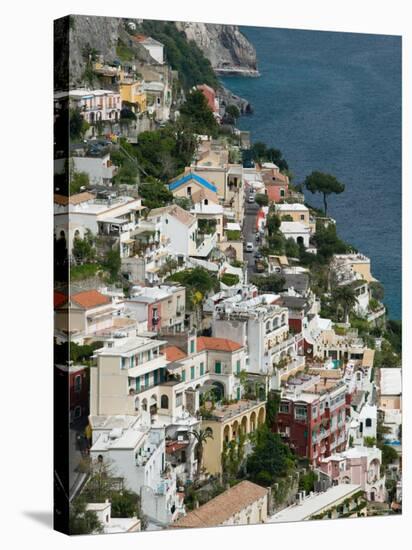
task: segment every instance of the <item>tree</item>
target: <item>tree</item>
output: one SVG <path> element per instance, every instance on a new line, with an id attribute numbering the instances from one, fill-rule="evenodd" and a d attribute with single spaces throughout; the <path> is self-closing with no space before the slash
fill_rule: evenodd
<path id="1" fill-rule="evenodd" d="M 286 240 L 285 245 L 285 255 L 289 257 L 298 258 L 299 258 L 300 252 L 300 248 L 298 244 L 291 238 L 290 238 Z"/>
<path id="2" fill-rule="evenodd" d="M 109 251 L 104 259 L 102 263 L 103 266 L 109 273 L 110 282 L 115 282 L 118 278 L 121 265 L 121 261 L 119 249 L 116 248 Z"/>
<path id="3" fill-rule="evenodd" d="M 265 206 L 266 206 L 269 204 L 269 200 L 268 195 L 264 194 L 256 194 L 255 197 L 255 201 L 260 207 Z"/>
<path id="4" fill-rule="evenodd" d="M 196 443 L 197 472 L 197 477 L 201 477 L 200 476 L 203 464 L 203 460 L 204 446 L 208 439 L 213 439 L 213 435 L 211 430 L 205 429 L 200 429 L 198 430 L 194 430 L 189 433 L 195 437 Z"/>
<path id="5" fill-rule="evenodd" d="M 300 476 L 299 481 L 299 490 L 301 491 L 305 491 L 307 495 L 308 494 L 313 491 L 314 491 L 315 487 L 315 484 L 318 479 L 318 477 L 317 473 L 312 470 L 310 470 L 304 474 Z"/>
<path id="6" fill-rule="evenodd" d="M 85 509 L 87 504 L 83 498 L 79 497 L 79 498 L 74 499 L 70 505 L 69 514 L 69 531 L 71 535 L 77 535 L 97 533 L 103 533 L 103 526 L 97 516 L 96 512 Z"/>
<path id="7" fill-rule="evenodd" d="M 220 279 L 222 283 L 228 286 L 233 286 L 239 283 L 239 276 L 235 274 L 228 273 L 224 273 L 221 277 L 221 279 Z"/>
<path id="8" fill-rule="evenodd" d="M 281 223 L 279 216 L 272 211 L 272 212 L 270 212 L 267 218 L 267 228 L 269 235 L 270 236 L 271 236 L 275 235 L 278 231 L 280 227 Z"/>
<path id="9" fill-rule="evenodd" d="M 69 187 L 70 191 L 70 195 L 73 195 L 79 193 L 83 187 L 85 188 L 89 186 L 89 175 L 85 172 L 78 172 L 70 170 L 70 185 Z"/>
<path id="10" fill-rule="evenodd" d="M 266 424 L 269 429 L 274 429 L 273 428 L 276 423 L 279 410 L 280 402 L 280 391 L 271 390 L 268 395 L 266 406 Z"/>
<path id="11" fill-rule="evenodd" d="M 84 238 L 74 237 L 73 244 L 72 253 L 75 259 L 79 262 L 89 262 L 95 260 L 96 252 L 94 246 L 94 238 L 90 230 L 87 228 Z"/>
<path id="12" fill-rule="evenodd" d="M 218 125 L 211 109 L 210 108 L 206 99 L 202 92 L 198 90 L 193 90 L 187 97 L 186 101 L 180 108 L 180 115 L 184 121 L 189 121 L 197 134 L 205 134 L 215 136 L 217 135 Z"/>
<path id="13" fill-rule="evenodd" d="M 162 183 L 158 181 L 150 180 L 152 181 L 144 183 L 139 186 L 139 193 L 142 199 L 143 205 L 150 209 L 162 207 L 171 203 L 173 199 L 173 195 L 166 186 Z"/>
<path id="14" fill-rule="evenodd" d="M 305 187 L 312 193 L 320 193 L 323 195 L 323 199 L 325 216 L 327 215 L 327 198 L 331 193 L 338 194 L 342 193 L 345 189 L 345 185 L 341 183 L 333 176 L 329 174 L 323 173 L 318 171 L 314 171 L 308 176 L 306 178 L 304 182 Z"/>
<path id="15" fill-rule="evenodd" d="M 257 431 L 255 435 L 255 446 L 253 452 L 248 456 L 246 464 L 246 469 L 248 477 L 253 481 L 261 485 L 266 486 L 272 485 L 279 478 L 285 477 L 295 465 L 295 458 L 288 446 L 283 443 L 280 436 L 270 431 L 266 425 L 262 425 Z"/>
<path id="16" fill-rule="evenodd" d="M 350 311 L 353 309 L 357 302 L 356 294 L 353 288 L 349 285 L 343 285 L 335 288 L 332 292 L 332 300 L 336 305 L 337 311 L 340 306 L 343 310 L 344 316 L 344 322 L 347 323 L 348 321 Z"/>
<path id="17" fill-rule="evenodd" d="M 232 104 L 226 107 L 226 113 L 236 121 L 240 116 L 240 111 L 238 107 L 236 105 Z"/>
<path id="18" fill-rule="evenodd" d="M 88 123 L 83 117 L 79 109 L 70 109 L 69 114 L 69 131 L 71 140 L 75 140 L 83 138 L 84 135 L 89 127 Z"/>
<path id="19" fill-rule="evenodd" d="M 273 292 L 277 293 L 283 291 L 285 283 L 285 278 L 278 274 L 271 274 L 269 275 L 259 275 L 251 277 L 250 282 L 258 287 L 260 292 Z"/>

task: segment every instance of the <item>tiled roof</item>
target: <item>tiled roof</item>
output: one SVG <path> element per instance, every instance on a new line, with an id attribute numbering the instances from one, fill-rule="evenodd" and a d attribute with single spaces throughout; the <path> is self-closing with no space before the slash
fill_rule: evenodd
<path id="1" fill-rule="evenodd" d="M 187 357 L 186 353 L 176 346 L 168 346 L 163 349 L 163 353 L 167 356 L 166 357 L 167 360 L 172 362 L 177 361 L 183 359 Z"/>
<path id="2" fill-rule="evenodd" d="M 210 527 L 220 525 L 234 516 L 245 508 L 267 495 L 267 489 L 266 489 L 246 480 L 239 483 L 211 500 L 197 509 L 193 510 L 173 524 L 169 527 L 183 528 Z"/>
<path id="3" fill-rule="evenodd" d="M 112 301 L 109 297 L 102 294 L 96 290 L 90 290 L 86 291 L 83 291 L 73 295 L 71 295 L 71 300 L 80 306 L 86 309 L 92 308 L 101 305 L 109 304 Z"/>
<path id="4" fill-rule="evenodd" d="M 69 197 L 57 194 L 54 195 L 54 202 L 64 206 L 68 204 L 68 203 L 73 204 L 79 204 L 83 202 L 86 202 L 95 198 L 94 194 L 87 192 L 82 192 Z"/>
<path id="5" fill-rule="evenodd" d="M 149 220 L 157 216 L 160 216 L 167 213 L 172 216 L 179 220 L 179 221 L 185 225 L 190 226 L 195 222 L 196 218 L 191 214 L 187 211 L 177 205 L 171 205 L 162 207 L 151 210 L 148 216 Z"/>
<path id="6" fill-rule="evenodd" d="M 211 190 L 204 188 L 203 188 L 196 191 L 191 195 L 192 202 L 195 204 L 204 200 L 205 199 L 207 199 L 212 202 L 218 204 L 218 198 L 216 193 L 211 191 Z"/>
<path id="7" fill-rule="evenodd" d="M 229 339 L 224 338 L 208 337 L 197 337 L 197 351 L 210 350 L 230 352 L 236 351 L 244 347 L 239 343 Z"/>

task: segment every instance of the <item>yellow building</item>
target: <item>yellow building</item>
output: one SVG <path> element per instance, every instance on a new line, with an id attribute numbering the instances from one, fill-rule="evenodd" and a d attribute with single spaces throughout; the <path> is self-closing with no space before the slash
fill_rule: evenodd
<path id="1" fill-rule="evenodd" d="M 146 94 L 143 90 L 143 83 L 139 80 L 125 79 L 121 81 L 119 86 L 121 97 L 122 102 L 126 102 L 132 105 L 136 106 L 135 111 L 140 113 L 147 111 L 147 98 Z"/>
<path id="2" fill-rule="evenodd" d="M 218 407 L 213 410 L 211 418 L 202 420 L 202 429 L 211 431 L 213 438 L 208 438 L 204 446 L 203 467 L 211 474 L 215 475 L 222 473 L 221 458 L 224 444 L 238 438 L 241 433 L 247 435 L 256 431 L 257 427 L 264 423 L 266 414 L 265 401 L 240 400 L 235 403 Z"/>

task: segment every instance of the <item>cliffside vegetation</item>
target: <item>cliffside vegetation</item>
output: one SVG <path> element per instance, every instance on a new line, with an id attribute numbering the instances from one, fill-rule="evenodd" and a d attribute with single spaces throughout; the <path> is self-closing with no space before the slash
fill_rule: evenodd
<path id="1" fill-rule="evenodd" d="M 204 83 L 209 85 L 214 88 L 218 88 L 218 81 L 210 63 L 198 46 L 192 41 L 188 41 L 184 33 L 179 31 L 173 22 L 169 22 L 149 20 L 145 20 L 138 27 L 137 32 L 150 36 L 164 44 L 166 57 L 167 61 L 173 69 L 178 71 L 181 84 L 186 91 L 195 85 Z"/>

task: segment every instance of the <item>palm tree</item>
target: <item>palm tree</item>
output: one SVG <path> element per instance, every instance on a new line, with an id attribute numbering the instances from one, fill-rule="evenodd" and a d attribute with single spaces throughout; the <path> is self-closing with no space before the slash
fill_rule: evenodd
<path id="1" fill-rule="evenodd" d="M 198 430 L 194 430 L 189 433 L 193 435 L 196 440 L 197 445 L 196 446 L 197 470 L 197 476 L 199 479 L 203 463 L 203 458 L 204 446 L 209 438 L 213 439 L 213 435 L 210 429 L 203 430 L 202 428 Z"/>
<path id="2" fill-rule="evenodd" d="M 353 309 L 357 302 L 356 294 L 354 290 L 351 286 L 347 285 L 343 285 L 335 288 L 332 292 L 332 298 L 338 308 L 339 306 L 343 308 L 344 314 L 344 320 L 347 324 L 350 311 Z"/>

